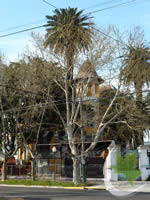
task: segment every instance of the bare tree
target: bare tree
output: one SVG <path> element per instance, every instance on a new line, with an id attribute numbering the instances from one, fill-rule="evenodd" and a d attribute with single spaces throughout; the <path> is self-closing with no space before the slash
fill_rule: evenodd
<path id="1" fill-rule="evenodd" d="M 68 78 L 69 69 L 65 67 L 65 59 L 61 59 L 64 58 L 60 56 L 61 62 L 60 64 L 59 60 L 59 56 L 57 60 L 58 64 L 57 65 L 62 67 L 62 73 L 59 71 L 55 71 L 51 77 L 52 81 L 59 87 L 64 94 L 65 110 L 65 116 L 62 114 L 60 109 L 55 101 L 51 101 L 51 106 L 53 110 L 57 113 L 63 126 L 68 139 L 68 141 L 71 153 L 71 157 L 73 161 L 73 182 L 76 184 L 80 182 L 79 166 L 81 162 L 84 163 L 86 158 L 91 150 L 93 150 L 99 140 L 103 135 L 107 127 L 110 125 L 118 123 L 123 123 L 129 125 L 129 127 L 133 128 L 127 121 L 126 119 L 122 119 L 117 122 L 116 123 L 116 119 L 127 109 L 123 105 L 116 108 L 115 112 L 110 112 L 120 93 L 120 89 L 121 87 L 118 79 L 119 86 L 115 93 L 115 94 L 107 106 L 100 118 L 96 120 L 97 125 L 96 130 L 91 139 L 92 140 L 90 145 L 86 150 L 83 145 L 84 141 L 83 124 L 84 123 L 82 111 L 84 97 L 87 95 L 87 91 L 93 77 L 89 70 L 89 76 L 81 82 L 82 86 L 80 92 L 80 98 L 78 98 L 76 90 L 76 85 L 74 80 L 70 81 Z M 109 52 L 114 49 L 109 49 L 111 43 L 106 41 L 106 42 L 103 46 L 100 42 L 100 46 L 97 49 L 93 55 L 95 55 L 95 60 L 93 57 L 93 63 L 96 63 L 93 69 L 94 71 L 98 61 L 102 62 L 99 58 L 103 57 L 103 66 L 106 62 L 108 66 L 112 61 L 114 56 L 112 53 L 109 58 Z M 78 66 L 76 61 L 74 58 L 74 63 L 72 63 L 71 67 Z M 77 143 L 77 139 L 83 147 L 78 149 Z M 44 55 L 44 48 L 40 48 L 41 55 Z M 116 55 L 121 55 L 117 51 L 119 49 L 116 49 Z M 51 100 L 53 99 L 53 95 L 50 96 Z M 45 62 L 45 67 L 47 67 L 47 62 Z M 39 42 L 38 38 L 35 42 Z M 107 45 L 105 44 L 109 44 L 107 49 Z M 117 76 L 116 78 L 115 80 L 117 80 Z M 64 64 L 61 63 L 64 62 Z M 53 53 L 55 56 L 54 52 Z M 76 57 L 77 59 L 77 54 Z"/>

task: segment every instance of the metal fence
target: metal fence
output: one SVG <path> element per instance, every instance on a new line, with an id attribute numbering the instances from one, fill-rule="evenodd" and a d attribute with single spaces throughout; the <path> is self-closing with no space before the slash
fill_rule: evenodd
<path id="1" fill-rule="evenodd" d="M 7 175 L 12 176 L 31 176 L 31 164 L 16 165 L 14 164 L 7 164 L 6 171 L 7 169 Z M 0 167 L 0 175 L 2 174 L 2 170 Z"/>
<path id="2" fill-rule="evenodd" d="M 61 159 L 58 158 L 54 159 L 42 159 L 36 160 L 36 168 L 35 166 L 36 176 L 38 178 L 46 178 L 58 180 L 71 180 L 73 172 L 73 164 L 71 158 Z M 31 178 L 32 175 L 31 162 L 24 162 L 20 164 L 7 164 L 7 175 L 13 177 L 11 178 L 16 177 Z M 103 176 L 103 167 L 104 161 L 96 158 L 92 158 L 91 160 L 86 163 L 86 177 L 89 178 L 102 178 Z M 79 166 L 80 170 L 80 175 L 82 178 L 82 167 L 81 165 Z M 1 175 L 1 170 L 0 173 Z"/>

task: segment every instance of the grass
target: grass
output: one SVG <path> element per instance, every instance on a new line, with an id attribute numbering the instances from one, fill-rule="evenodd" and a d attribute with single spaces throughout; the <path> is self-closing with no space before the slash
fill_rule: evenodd
<path id="1" fill-rule="evenodd" d="M 75 185 L 74 183 L 70 182 L 57 182 L 49 180 L 37 180 L 33 181 L 31 180 L 15 179 L 10 179 L 12 180 L 0 181 L 0 184 L 16 185 L 21 185 L 30 186 L 34 185 L 43 186 L 56 186 L 71 187 L 82 186 L 86 186 L 86 184 L 81 184 L 83 183 Z"/>

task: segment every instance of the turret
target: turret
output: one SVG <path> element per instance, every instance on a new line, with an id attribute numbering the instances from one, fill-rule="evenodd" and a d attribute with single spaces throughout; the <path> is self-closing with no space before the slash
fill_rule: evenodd
<path id="1" fill-rule="evenodd" d="M 96 72 L 94 67 L 91 62 L 90 62 L 88 58 L 87 58 L 81 66 L 80 65 L 79 71 L 75 79 L 74 80 L 76 84 L 76 96 L 80 98 L 84 90 L 83 100 L 85 99 L 98 98 L 99 96 L 99 85 L 103 83 L 104 81 Z M 87 84 L 88 82 L 88 86 Z M 85 89 L 86 87 L 86 91 Z"/>

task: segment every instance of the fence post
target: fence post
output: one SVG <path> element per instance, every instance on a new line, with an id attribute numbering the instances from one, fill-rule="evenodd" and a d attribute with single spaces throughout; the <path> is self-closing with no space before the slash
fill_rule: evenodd
<path id="1" fill-rule="evenodd" d="M 143 181 L 147 179 L 148 177 L 149 176 L 147 167 L 149 166 L 149 159 L 147 153 L 147 148 L 144 146 L 140 145 L 138 148 L 139 158 L 139 168 L 141 172 L 141 180 Z"/>
<path id="2" fill-rule="evenodd" d="M 111 144 L 108 148 L 108 155 L 105 161 L 104 166 L 104 178 L 108 180 L 115 181 L 119 180 L 118 179 L 118 174 L 113 172 L 115 171 L 112 169 L 112 165 L 116 165 L 116 154 L 118 151 L 118 147 L 116 146 L 114 141 L 113 140 Z"/>

